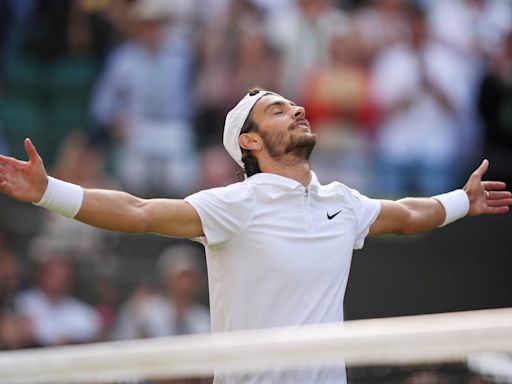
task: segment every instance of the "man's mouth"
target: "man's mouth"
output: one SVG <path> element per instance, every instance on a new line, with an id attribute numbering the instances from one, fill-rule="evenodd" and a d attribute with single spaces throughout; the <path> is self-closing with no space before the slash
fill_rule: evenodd
<path id="1" fill-rule="evenodd" d="M 291 125 L 290 130 L 303 129 L 310 131 L 310 127 L 309 123 L 305 118 L 304 120 L 300 120 Z"/>

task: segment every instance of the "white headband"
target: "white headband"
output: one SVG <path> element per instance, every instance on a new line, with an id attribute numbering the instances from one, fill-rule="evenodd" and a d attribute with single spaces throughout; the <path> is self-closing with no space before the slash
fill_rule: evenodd
<path id="1" fill-rule="evenodd" d="M 242 152 L 239 143 L 239 138 L 242 127 L 256 102 L 261 98 L 269 93 L 274 94 L 271 92 L 261 90 L 251 96 L 249 93 L 227 114 L 225 122 L 223 138 L 223 143 L 225 148 L 232 158 L 244 169 L 244 165 L 242 161 Z"/>

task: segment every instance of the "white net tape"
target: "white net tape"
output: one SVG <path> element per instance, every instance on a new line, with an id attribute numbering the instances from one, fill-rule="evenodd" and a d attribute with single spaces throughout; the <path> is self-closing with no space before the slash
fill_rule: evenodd
<path id="1" fill-rule="evenodd" d="M 325 363 L 344 358 L 347 365 L 359 366 L 366 365 L 415 364 L 450 362 L 465 362 L 469 354 L 479 352 L 512 352 L 512 308 L 454 313 L 353 321 L 346 322 L 342 328 L 339 324 L 328 324 L 234 332 L 227 334 L 199 335 L 49 348 L 0 353 L 0 383 L 88 383 L 127 380 L 139 378 L 175 378 L 208 376 L 216 372 L 248 372 L 288 367 L 302 367 L 317 363 Z"/>

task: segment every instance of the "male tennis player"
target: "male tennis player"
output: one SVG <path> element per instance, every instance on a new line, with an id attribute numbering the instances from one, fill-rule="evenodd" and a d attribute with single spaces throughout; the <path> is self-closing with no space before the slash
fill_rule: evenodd
<path id="1" fill-rule="evenodd" d="M 370 199 L 338 182 L 321 186 L 307 161 L 316 141 L 316 135 L 312 133 L 303 108 L 275 93 L 255 90 L 247 94 L 227 116 L 224 133 L 224 146 L 236 162 L 243 167 L 248 177 L 245 181 L 224 187 L 201 191 L 182 200 L 164 199 L 141 199 L 123 192 L 83 188 L 47 176 L 42 160 L 30 140 L 24 140 L 29 162 L 0 156 L 0 191 L 18 200 L 32 203 L 92 225 L 110 230 L 132 233 L 150 232 L 175 237 L 200 239 L 206 247 L 211 305 L 212 329 L 219 332 L 247 329 L 343 321 L 343 301 L 353 250 L 362 247 L 366 236 L 388 233 L 413 234 L 445 225 L 467 215 L 507 213 L 512 202 L 512 194 L 506 190 L 503 182 L 481 180 L 489 165 L 486 159 L 472 175 L 462 189 L 429 198 L 407 198 L 396 201 Z M 328 384 L 345 382 L 345 372 L 342 366 L 328 368 L 268 373 L 255 375 L 216 377 L 216 383 L 279 383 Z"/>

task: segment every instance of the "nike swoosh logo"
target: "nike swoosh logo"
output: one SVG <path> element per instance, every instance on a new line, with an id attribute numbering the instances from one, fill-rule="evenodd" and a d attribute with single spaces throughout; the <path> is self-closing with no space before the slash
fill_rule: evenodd
<path id="1" fill-rule="evenodd" d="M 337 212 L 332 215 L 331 216 L 328 212 L 327 215 L 328 220 L 332 220 L 335 217 L 340 213 L 343 211 L 341 210 Z"/>

